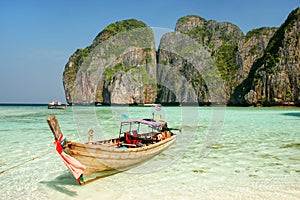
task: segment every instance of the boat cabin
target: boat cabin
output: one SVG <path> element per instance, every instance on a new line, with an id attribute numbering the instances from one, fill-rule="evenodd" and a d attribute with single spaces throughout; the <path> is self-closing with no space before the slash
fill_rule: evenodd
<path id="1" fill-rule="evenodd" d="M 156 121 L 152 119 L 143 119 L 141 120 L 130 120 L 125 122 L 121 122 L 119 136 L 120 146 L 133 147 L 140 147 L 155 143 L 170 137 L 174 134 L 168 129 L 167 124 L 165 121 Z"/>

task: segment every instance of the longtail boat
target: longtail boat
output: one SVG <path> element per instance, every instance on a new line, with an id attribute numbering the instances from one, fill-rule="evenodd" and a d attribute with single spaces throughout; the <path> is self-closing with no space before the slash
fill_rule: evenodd
<path id="1" fill-rule="evenodd" d="M 67 140 L 61 131 L 57 118 L 54 116 L 48 116 L 47 119 L 48 124 L 54 136 L 56 149 L 67 167 L 79 184 L 85 184 L 96 179 L 124 171 L 141 163 L 151 158 L 160 153 L 170 146 L 176 139 L 176 135 L 171 131 L 176 129 L 167 128 L 167 122 L 160 120 L 147 119 L 135 120 L 128 120 L 120 123 L 120 128 L 119 137 L 97 141 L 93 141 L 93 129 L 88 132 L 88 142 L 76 142 Z"/>

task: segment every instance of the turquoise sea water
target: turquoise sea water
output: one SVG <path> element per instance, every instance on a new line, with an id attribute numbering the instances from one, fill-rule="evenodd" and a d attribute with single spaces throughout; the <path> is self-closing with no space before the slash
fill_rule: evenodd
<path id="1" fill-rule="evenodd" d="M 254 108 L 210 107 L 164 107 L 162 111 L 154 111 L 168 121 L 169 127 L 182 128 L 182 132 L 178 132 L 178 140 L 168 149 L 158 156 L 138 167 L 115 175 L 100 179 L 83 186 L 79 186 L 68 171 L 53 147 L 53 137 L 45 119 L 49 115 L 56 115 L 60 123 L 62 131 L 68 139 L 82 141 L 87 140 L 87 132 L 89 128 L 95 129 L 95 139 L 107 138 L 117 136 L 122 113 L 127 113 L 130 119 L 150 118 L 153 108 L 147 107 L 69 107 L 65 110 L 49 110 L 43 106 L 0 106 L 0 135 L 1 139 L 0 148 L 0 199 L 150 199 L 300 199 L 300 108 Z"/>

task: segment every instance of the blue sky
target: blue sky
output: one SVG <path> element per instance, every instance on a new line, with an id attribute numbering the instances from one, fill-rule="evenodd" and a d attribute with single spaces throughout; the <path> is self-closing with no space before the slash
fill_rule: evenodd
<path id="1" fill-rule="evenodd" d="M 136 0 L 123 1 L 115 0 L 110 1 L 90 0 L 8 0 L 0 0 L 0 103 L 46 103 L 53 100 L 65 101 L 62 83 L 62 74 L 69 57 L 79 48 L 84 48 L 89 45 L 98 33 L 109 24 L 118 21 L 131 18 L 135 18 L 144 22 L 149 26 L 165 29 L 174 29 L 177 19 L 191 14 L 200 16 L 208 20 L 212 19 L 221 22 L 227 21 L 237 25 L 245 33 L 252 29 L 265 26 L 278 27 L 284 22 L 290 12 L 300 6 L 300 0 L 253 0 L 249 1 L 231 0 L 224 1 L 218 0 L 154 0 L 150 1 Z"/>

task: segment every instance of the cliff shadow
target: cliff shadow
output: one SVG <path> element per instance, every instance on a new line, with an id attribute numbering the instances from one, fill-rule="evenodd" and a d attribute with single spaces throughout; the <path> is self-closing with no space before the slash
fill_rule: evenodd
<path id="1" fill-rule="evenodd" d="M 250 106 L 250 105 L 244 98 L 245 95 L 252 89 L 253 85 L 254 78 L 257 71 L 262 65 L 264 61 L 264 56 L 261 56 L 263 57 L 257 59 L 252 66 L 248 74 L 247 78 L 244 79 L 234 90 L 232 94 L 229 99 L 228 104 L 230 106 Z"/>

